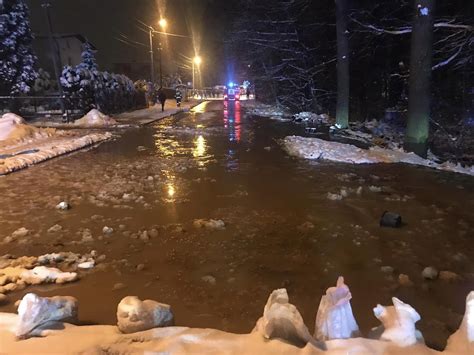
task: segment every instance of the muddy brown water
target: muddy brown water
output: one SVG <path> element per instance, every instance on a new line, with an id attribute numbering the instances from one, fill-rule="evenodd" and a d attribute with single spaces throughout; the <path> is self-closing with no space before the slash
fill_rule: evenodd
<path id="1" fill-rule="evenodd" d="M 467 292 L 474 289 L 474 234 L 474 178 L 404 165 L 352 165 L 309 162 L 290 157 L 281 149 L 278 140 L 288 134 L 302 134 L 304 127 L 248 116 L 243 108 L 214 102 L 199 107 L 196 111 L 161 121 L 151 126 L 119 132 L 120 137 L 95 149 L 76 153 L 0 178 L 0 241 L 22 226 L 32 231 L 27 237 L 10 243 L 0 243 L 0 254 L 33 255 L 63 251 L 85 253 L 95 249 L 107 259 L 91 271 L 81 273 L 81 280 L 67 285 L 42 285 L 9 294 L 10 304 L 0 307 L 0 311 L 14 311 L 13 303 L 29 290 L 44 296 L 69 295 L 79 298 L 81 321 L 85 324 L 115 324 L 117 303 L 125 296 L 134 295 L 170 304 L 174 311 L 177 325 L 214 328 L 243 333 L 251 331 L 272 289 L 285 287 L 312 332 L 320 296 L 342 274 L 352 291 L 354 313 L 363 333 L 379 324 L 371 310 L 378 303 L 389 305 L 393 295 L 414 306 L 423 318 L 418 324 L 429 345 L 442 349 L 447 338 L 460 324 Z M 456 282 L 422 281 L 421 272 L 428 265 L 458 273 L 462 279 Z M 399 212 L 406 223 L 402 229 L 379 228 L 379 219 L 384 210 Z M 195 229 L 193 219 L 221 219 L 227 224 L 224 230 Z M 342 188 L 349 190 L 349 196 L 341 201 L 330 201 L 326 192 L 336 193 Z M 398 286 L 398 273 L 408 274 L 414 286 Z M 58 212 L 53 206 L 63 200 L 71 202 L 72 210 Z M 158 233 L 146 242 L 137 233 L 155 228 Z M 81 237 L 87 227 L 95 240 L 84 243 Z M 396 268 L 392 275 L 384 274 L 380 268 L 387 265 Z M 59 232 L 49 234 L 48 229 L 57 223 L 64 228 Z M 111 236 L 103 236 L 103 226 L 113 227 Z M 206 276 L 215 277 L 215 284 L 202 280 Z M 114 291 L 116 283 L 121 283 L 126 287 Z M 360 185 L 363 191 L 359 196 L 355 191 Z M 369 185 L 383 188 L 377 192 Z M 142 271 L 135 268 L 140 264 L 144 264 Z"/>

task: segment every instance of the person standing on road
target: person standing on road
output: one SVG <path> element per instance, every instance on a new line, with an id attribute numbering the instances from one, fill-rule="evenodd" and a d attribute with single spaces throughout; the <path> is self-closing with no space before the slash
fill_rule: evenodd
<path id="1" fill-rule="evenodd" d="M 161 104 L 162 108 L 162 112 L 164 111 L 165 103 L 167 98 L 165 93 L 162 87 L 160 87 L 158 94 L 158 99 Z"/>
<path id="2" fill-rule="evenodd" d="M 177 107 L 180 107 L 182 99 L 182 94 L 180 90 L 178 89 L 176 89 L 175 100 L 176 98 Z"/>

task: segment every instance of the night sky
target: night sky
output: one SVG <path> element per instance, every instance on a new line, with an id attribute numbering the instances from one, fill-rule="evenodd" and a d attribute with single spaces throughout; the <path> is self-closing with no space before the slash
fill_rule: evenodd
<path id="1" fill-rule="evenodd" d="M 214 0 L 79 0 L 49 0 L 52 5 L 51 14 L 55 33 L 79 33 L 84 35 L 98 48 L 97 59 L 101 68 L 110 70 L 113 63 L 134 61 L 141 62 L 149 62 L 148 48 L 140 44 L 128 45 L 121 42 L 115 38 L 125 35 L 129 40 L 148 45 L 148 35 L 136 26 L 140 26 L 137 20 L 157 26 L 157 22 L 160 17 L 160 9 L 164 12 L 163 16 L 168 20 L 169 25 L 168 32 L 191 36 L 194 32 L 195 44 L 189 39 L 171 37 L 165 54 L 169 57 L 167 61 L 179 59 L 181 53 L 188 56 L 193 56 L 193 46 L 201 47 L 199 51 L 208 67 L 214 67 L 223 65 L 222 61 L 223 55 L 222 50 L 223 32 L 231 12 L 225 10 L 225 2 Z M 34 32 L 38 34 L 46 34 L 46 24 L 44 11 L 41 7 L 41 1 L 35 0 L 28 0 L 31 14 L 31 25 Z"/>

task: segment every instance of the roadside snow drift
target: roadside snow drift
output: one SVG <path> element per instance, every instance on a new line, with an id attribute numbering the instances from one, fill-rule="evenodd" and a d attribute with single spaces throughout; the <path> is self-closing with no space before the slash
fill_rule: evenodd
<path id="1" fill-rule="evenodd" d="M 336 142 L 328 141 L 316 138 L 308 138 L 297 136 L 288 136 L 283 141 L 284 147 L 289 154 L 300 158 L 316 160 L 324 160 L 344 163 L 359 164 L 392 163 L 403 163 L 422 166 L 474 176 L 474 167 L 463 167 L 449 162 L 445 163 L 439 164 L 430 160 L 424 159 L 413 153 L 408 153 L 401 150 L 393 150 L 376 147 L 367 150 L 359 148 L 353 145 Z"/>
<path id="2" fill-rule="evenodd" d="M 111 132 L 96 133 L 92 133 L 76 130 L 63 131 L 50 128 L 38 128 L 26 124 L 23 118 L 12 113 L 6 113 L 0 119 L 0 176 L 29 166 L 91 145 L 108 139 L 112 137 Z M 90 115 L 95 117 L 95 113 Z"/>
<path id="3" fill-rule="evenodd" d="M 15 114 L 11 113 L 5 113 L 0 118 L 0 147 L 3 146 L 20 142 L 31 139 L 37 139 L 46 138 L 55 134 L 55 130 L 50 128 L 42 129 L 30 126 L 26 124 L 23 118 Z"/>
<path id="4" fill-rule="evenodd" d="M 86 115 L 79 119 L 74 122 L 74 125 L 79 126 L 93 127 L 108 126 L 117 124 L 117 122 L 112 118 L 104 114 L 96 109 L 91 109 Z"/>
<path id="5" fill-rule="evenodd" d="M 350 305 L 351 292 L 341 277 L 336 286 L 327 290 L 320 303 L 316 320 L 315 338 L 311 336 L 296 306 L 291 304 L 286 289 L 279 289 L 271 292 L 260 319 L 250 334 L 235 334 L 217 330 L 167 326 L 172 319 L 171 307 L 151 300 L 141 301 L 136 297 L 125 297 L 118 306 L 117 312 L 118 326 L 74 326 L 64 322 L 77 321 L 78 301 L 72 297 L 57 296 L 49 298 L 30 293 L 24 296 L 18 308 L 18 314 L 0 313 L 1 353 L 64 353 L 65 349 L 70 353 L 96 354 L 101 353 L 127 354 L 144 353 L 177 354 L 273 354 L 337 355 L 342 354 L 375 355 L 394 355 L 403 354 L 418 355 L 453 354 L 474 354 L 474 291 L 467 296 L 465 315 L 460 327 L 449 339 L 445 349 L 442 353 L 425 346 L 421 332 L 416 329 L 415 323 L 420 320 L 420 315 L 409 305 L 396 298 L 392 298 L 393 306 L 377 305 L 373 314 L 381 323 L 368 338 L 358 337 L 359 330 Z"/>

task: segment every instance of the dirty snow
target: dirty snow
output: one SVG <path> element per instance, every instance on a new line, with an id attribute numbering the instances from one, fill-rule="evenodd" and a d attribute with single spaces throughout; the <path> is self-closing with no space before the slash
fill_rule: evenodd
<path id="1" fill-rule="evenodd" d="M 39 142 L 34 145 L 34 150 L 27 154 L 13 154 L 2 159 L 0 156 L 0 175 L 7 174 L 47 160 L 57 156 L 61 155 L 110 139 L 113 135 L 109 132 L 103 133 L 93 133 L 82 136 L 65 136 Z"/>
<path id="2" fill-rule="evenodd" d="M 333 306 L 317 316 L 316 326 L 331 327 L 338 331 L 326 333 L 322 342 L 317 342 L 310 334 L 296 306 L 290 303 L 286 289 L 280 289 L 272 292 L 264 309 L 263 316 L 258 320 L 254 329 L 250 334 L 234 334 L 217 330 L 167 326 L 166 320 L 172 319 L 169 306 L 150 300 L 141 302 L 137 297 L 125 297 L 117 308 L 118 326 L 75 326 L 65 323 L 66 319 L 77 321 L 78 301 L 71 297 L 40 297 L 32 293 L 25 295 L 19 306 L 18 314 L 0 313 L 0 337 L 2 341 L 2 353 L 63 353 L 66 347 L 70 353 L 95 353 L 103 349 L 118 354 L 148 352 L 174 354 L 192 353 L 197 354 L 217 353 L 234 354 L 369 354 L 392 355 L 404 353 L 413 355 L 444 354 L 472 354 L 474 347 L 474 291 L 467 296 L 464 318 L 458 330 L 451 336 L 445 349 L 442 353 L 429 348 L 424 344 L 422 334 L 415 328 L 415 324 L 420 318 L 419 314 L 409 305 L 395 298 L 392 306 L 376 305 L 374 314 L 382 324 L 370 334 L 370 338 L 353 337 L 353 329 L 357 334 L 357 327 L 349 303 L 351 295 L 348 287 L 339 282 L 337 287 L 328 289 L 326 296 L 335 296 Z M 349 324 L 348 333 L 339 333 L 340 327 Z M 157 325 L 165 327 L 147 329 Z"/>
<path id="3" fill-rule="evenodd" d="M 283 145 L 289 154 L 301 158 L 316 160 L 324 160 L 344 163 L 359 164 L 394 163 L 403 163 L 428 167 L 436 169 L 470 175 L 474 176 L 474 166 L 468 167 L 464 167 L 450 163 L 439 164 L 430 160 L 424 159 L 413 153 L 408 153 L 401 150 L 393 150 L 376 147 L 367 150 L 359 148 L 353 145 L 336 142 L 328 141 L 316 138 L 308 138 L 296 136 L 288 136 L 283 141 Z"/>
<path id="4" fill-rule="evenodd" d="M 17 143 L 29 140 L 45 138 L 49 137 L 55 134 L 57 132 L 53 129 L 47 129 L 49 128 L 42 129 L 30 126 L 26 124 L 23 118 L 15 114 L 11 113 L 5 113 L 0 118 L 0 147 L 6 146 Z"/>
<path id="5" fill-rule="evenodd" d="M 293 116 L 293 120 L 296 122 L 304 122 L 316 124 L 328 124 L 329 120 L 329 116 L 326 114 L 318 114 L 311 112 L 301 112 L 299 113 L 298 113 Z"/>
<path id="6" fill-rule="evenodd" d="M 74 125 L 78 126 L 89 127 L 108 126 L 117 124 L 117 122 L 112 118 L 104 114 L 96 109 L 91 109 L 86 115 L 79 119 L 74 122 Z"/>

